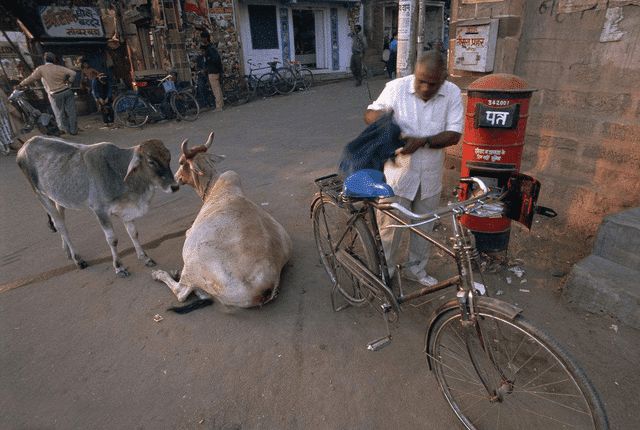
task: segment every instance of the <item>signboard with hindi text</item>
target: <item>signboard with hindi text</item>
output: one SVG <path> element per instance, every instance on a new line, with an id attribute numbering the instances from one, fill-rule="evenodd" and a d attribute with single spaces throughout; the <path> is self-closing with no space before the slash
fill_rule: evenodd
<path id="1" fill-rule="evenodd" d="M 484 20 L 466 21 L 458 23 L 456 29 L 454 51 L 454 69 L 480 72 L 489 72 L 493 71 L 498 28 L 498 19 L 488 19 Z"/>
<path id="2" fill-rule="evenodd" d="M 52 37 L 71 38 L 104 37 L 104 33 L 99 9 L 95 7 L 76 7 L 54 6 L 41 6 L 39 10 L 40 17 L 47 36 Z"/>
<path id="3" fill-rule="evenodd" d="M 517 126 L 519 115 L 519 104 L 515 104 L 504 107 L 489 106 L 478 102 L 476 106 L 474 122 L 476 128 L 504 128 L 511 129 Z"/>

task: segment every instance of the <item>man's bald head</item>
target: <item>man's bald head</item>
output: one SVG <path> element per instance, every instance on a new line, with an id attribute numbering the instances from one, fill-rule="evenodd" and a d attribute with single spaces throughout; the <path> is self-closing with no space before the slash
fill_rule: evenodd
<path id="1" fill-rule="evenodd" d="M 444 59 L 442 55 L 436 51 L 429 51 L 418 58 L 416 62 L 415 69 L 422 67 L 430 70 L 435 72 L 446 73 L 446 64 Z"/>
<path id="2" fill-rule="evenodd" d="M 430 51 L 419 58 L 416 63 L 414 71 L 415 81 L 414 86 L 416 93 L 422 100 L 426 101 L 432 98 L 438 91 L 441 86 L 444 82 L 447 76 L 446 64 L 442 56 L 437 51 Z"/>

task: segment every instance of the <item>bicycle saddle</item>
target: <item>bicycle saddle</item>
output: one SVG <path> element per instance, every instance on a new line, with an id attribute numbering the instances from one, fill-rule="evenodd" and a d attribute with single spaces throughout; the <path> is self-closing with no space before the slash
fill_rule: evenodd
<path id="1" fill-rule="evenodd" d="M 360 198 L 365 199 L 394 197 L 394 193 L 391 187 L 384 182 L 384 175 L 381 171 L 370 169 L 363 169 L 357 171 L 350 175 L 344 180 L 343 191 L 344 195 L 351 198 Z"/>

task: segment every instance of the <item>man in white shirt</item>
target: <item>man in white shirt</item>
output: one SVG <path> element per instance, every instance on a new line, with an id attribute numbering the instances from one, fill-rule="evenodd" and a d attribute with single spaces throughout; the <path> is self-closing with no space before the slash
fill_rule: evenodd
<path id="1" fill-rule="evenodd" d="M 394 161 L 387 161 L 384 170 L 387 183 L 393 188 L 397 202 L 417 213 L 429 212 L 437 208 L 442 187 L 442 176 L 445 153 L 443 148 L 457 144 L 463 129 L 463 108 L 460 88 L 446 80 L 447 74 L 445 62 L 439 53 L 432 51 L 418 59 L 413 74 L 387 83 L 377 100 L 368 106 L 365 115 L 365 122 L 369 125 L 386 112 L 393 111 L 393 118 L 400 128 L 406 144 Z M 436 284 L 437 280 L 425 273 L 430 251 L 430 243 L 411 234 L 409 248 L 409 260 L 403 264 L 403 276 L 427 286 Z M 404 229 L 382 228 L 395 222 L 390 218 L 381 214 L 378 221 L 381 228 L 381 237 L 391 273 L 400 263 L 401 252 L 399 247 Z M 426 234 L 432 230 L 433 222 L 420 227 Z"/>

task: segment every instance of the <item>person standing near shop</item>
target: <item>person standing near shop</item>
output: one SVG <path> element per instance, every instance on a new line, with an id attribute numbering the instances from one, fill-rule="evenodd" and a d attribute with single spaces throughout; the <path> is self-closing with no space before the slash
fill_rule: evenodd
<path id="1" fill-rule="evenodd" d="M 47 93 L 59 129 L 64 132 L 74 135 L 78 132 L 76 111 L 74 94 L 71 89 L 71 82 L 76 78 L 76 71 L 59 65 L 55 65 L 55 55 L 49 51 L 44 54 L 45 64 L 37 67 L 31 75 L 18 84 L 18 87 L 24 87 L 39 79 L 40 79 Z"/>
<path id="2" fill-rule="evenodd" d="M 220 55 L 216 48 L 211 43 L 209 34 L 205 32 L 201 34 L 203 46 L 202 46 L 204 61 L 204 65 L 205 71 L 208 76 L 209 82 L 215 98 L 216 107 L 215 112 L 222 111 L 224 103 L 221 85 L 221 81 L 223 73 L 223 67 Z"/>
<path id="3" fill-rule="evenodd" d="M 112 127 L 114 119 L 114 114 L 112 106 L 112 92 L 111 83 L 108 77 L 105 73 L 100 73 L 91 81 L 92 94 L 96 102 L 98 109 L 102 115 L 103 123 L 108 127 Z"/>
<path id="4" fill-rule="evenodd" d="M 385 180 L 392 188 L 397 202 L 416 213 L 431 212 L 438 207 L 442 184 L 443 166 L 445 155 L 444 148 L 458 143 L 463 129 L 463 106 L 460 88 L 447 80 L 446 62 L 438 52 L 430 51 L 418 59 L 413 74 L 387 83 L 377 100 L 368 106 L 365 115 L 365 122 L 370 125 L 386 113 L 392 112 L 394 120 L 400 128 L 405 145 L 394 161 L 388 160 L 384 167 Z M 403 264 L 403 277 L 428 286 L 435 285 L 438 281 L 426 272 L 430 248 L 428 242 L 412 234 L 409 243 L 409 259 L 406 263 L 401 261 L 400 246 L 404 229 L 384 228 L 396 221 L 381 213 L 379 222 L 381 239 L 390 270 L 394 270 L 397 264 Z M 427 234 L 433 227 L 433 222 L 418 227 Z"/>
<path id="5" fill-rule="evenodd" d="M 391 79 L 395 76 L 396 72 L 397 58 L 397 49 L 398 45 L 397 36 L 397 32 L 394 32 L 389 43 L 389 59 L 387 63 L 387 71 L 389 79 Z"/>
<path id="6" fill-rule="evenodd" d="M 352 54 L 350 64 L 351 71 L 356 81 L 356 86 L 361 86 L 363 77 L 362 74 L 362 61 L 367 46 L 366 41 L 362 32 L 362 27 L 359 25 L 355 25 L 353 32 L 348 35 L 352 38 Z"/>

